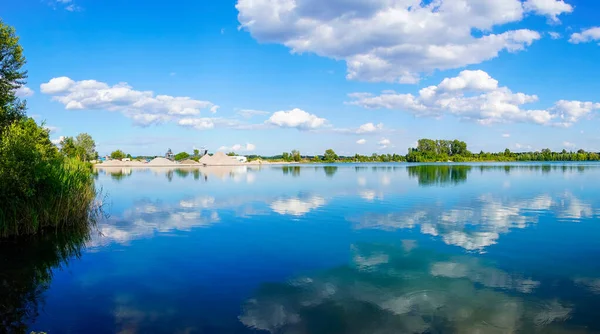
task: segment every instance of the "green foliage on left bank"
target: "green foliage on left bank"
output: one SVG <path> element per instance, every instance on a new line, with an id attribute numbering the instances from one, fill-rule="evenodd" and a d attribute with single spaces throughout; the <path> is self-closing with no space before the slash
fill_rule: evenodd
<path id="1" fill-rule="evenodd" d="M 26 116 L 26 103 L 16 95 L 16 91 L 25 84 L 27 73 L 23 68 L 26 62 L 14 29 L 0 21 L 0 97 L 0 238 L 18 235 L 41 233 L 48 228 L 59 229 L 78 224 L 88 224 L 97 212 L 95 205 L 96 192 L 90 163 L 84 162 L 90 157 L 85 150 L 79 157 L 61 153 L 49 138 L 49 131 L 36 123 L 33 119 Z"/>

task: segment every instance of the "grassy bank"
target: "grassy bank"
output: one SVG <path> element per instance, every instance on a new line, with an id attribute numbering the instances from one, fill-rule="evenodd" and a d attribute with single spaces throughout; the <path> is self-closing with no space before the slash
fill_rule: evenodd
<path id="1" fill-rule="evenodd" d="M 0 189 L 0 238 L 17 235 L 42 233 L 45 229 L 58 229 L 93 222 L 99 209 L 95 200 L 97 196 L 93 180 L 91 165 L 77 159 L 62 156 L 47 137 L 47 130 L 37 126 L 33 120 L 28 119 L 14 123 L 5 129 L 0 142 L 0 181 L 3 185 Z"/>

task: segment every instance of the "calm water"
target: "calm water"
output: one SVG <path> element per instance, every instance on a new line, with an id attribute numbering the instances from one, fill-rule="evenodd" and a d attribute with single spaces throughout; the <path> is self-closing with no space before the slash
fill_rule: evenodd
<path id="1" fill-rule="evenodd" d="M 33 330 L 60 333 L 458 333 L 600 333 L 600 164 L 414 166 L 400 165 L 355 165 L 248 168 L 206 168 L 198 170 L 136 169 L 100 170 L 96 181 L 106 195 L 108 217 L 89 238 L 82 232 L 47 237 L 28 244 L 1 244 L 0 308 L 2 325 L 16 331 Z"/>

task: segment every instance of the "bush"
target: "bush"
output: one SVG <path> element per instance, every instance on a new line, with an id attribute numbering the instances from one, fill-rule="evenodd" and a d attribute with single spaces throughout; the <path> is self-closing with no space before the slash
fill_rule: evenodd
<path id="1" fill-rule="evenodd" d="M 116 150 L 110 154 L 111 159 L 120 160 L 124 159 L 126 156 L 126 155 L 123 151 L 119 150 Z"/>
<path id="2" fill-rule="evenodd" d="M 35 234 L 48 227 L 59 228 L 76 224 L 87 223 L 96 212 L 95 203 L 96 193 L 90 165 L 76 159 L 62 157 L 49 139 L 47 130 L 40 127 L 31 119 L 15 122 L 6 128 L 0 141 L 0 212 L 0 237 L 25 234 Z"/>
<path id="3" fill-rule="evenodd" d="M 181 152 L 177 154 L 174 157 L 175 160 L 178 161 L 184 160 L 190 157 L 191 156 L 187 153 L 185 152 Z"/>

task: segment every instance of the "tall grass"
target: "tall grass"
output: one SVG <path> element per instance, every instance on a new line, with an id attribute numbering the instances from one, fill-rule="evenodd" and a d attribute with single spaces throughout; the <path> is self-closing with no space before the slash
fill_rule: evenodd
<path id="1" fill-rule="evenodd" d="M 49 229 L 61 229 L 81 225 L 95 224 L 95 220 L 100 212 L 91 165 L 76 159 L 63 157 L 49 140 L 46 130 L 39 127 L 31 119 L 21 122 L 17 122 L 6 129 L 0 141 L 0 238 L 19 235 L 37 234 Z"/>
<path id="2" fill-rule="evenodd" d="M 78 160 L 64 158 L 53 161 L 47 170 L 48 174 L 38 183 L 35 195 L 17 198 L 0 203 L 0 238 L 16 235 L 37 234 L 48 228 L 59 229 L 82 224 L 94 224 L 100 210 L 99 205 L 96 201 L 97 195 L 90 166 Z"/>

